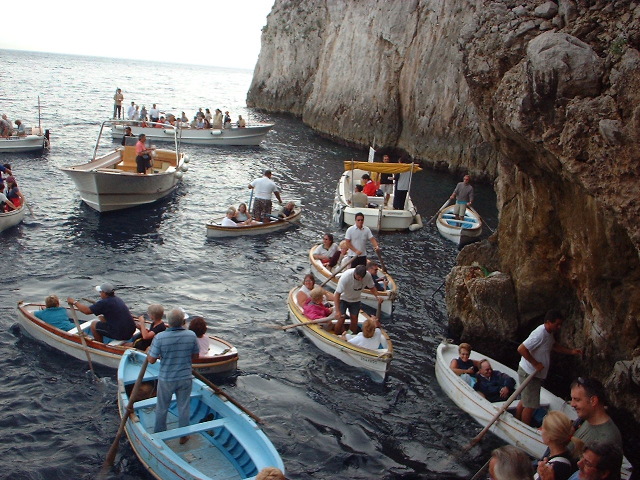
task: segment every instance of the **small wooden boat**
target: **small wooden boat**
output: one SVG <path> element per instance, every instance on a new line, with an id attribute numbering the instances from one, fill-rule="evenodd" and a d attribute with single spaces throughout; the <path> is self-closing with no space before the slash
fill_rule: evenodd
<path id="1" fill-rule="evenodd" d="M 439 212 L 437 217 L 436 224 L 439 231 L 443 237 L 453 242 L 457 245 L 464 245 L 469 243 L 481 235 L 482 231 L 482 220 L 478 213 L 470 207 L 467 206 L 464 220 L 456 220 L 453 211 L 455 205 L 450 205 Z"/>
<path id="2" fill-rule="evenodd" d="M 253 479 L 264 467 L 275 467 L 284 472 L 283 461 L 272 443 L 251 418 L 231 403 L 223 400 L 198 379 L 193 379 L 190 407 L 190 426 L 178 427 L 177 408 L 175 399 L 170 406 L 167 421 L 167 431 L 154 433 L 156 397 L 135 401 L 131 415 L 127 410 L 129 396 L 138 377 L 145 355 L 132 350 L 124 354 L 118 369 L 118 405 L 121 418 L 128 414 L 125 430 L 131 446 L 141 462 L 154 477 L 161 480 L 172 479 L 194 480 L 223 479 Z M 143 382 L 156 382 L 159 372 L 159 362 L 148 365 L 143 378 Z M 179 439 L 183 436 L 190 436 L 189 441 L 181 445 Z"/>
<path id="3" fill-rule="evenodd" d="M 224 129 L 198 129 L 187 127 L 180 127 L 178 133 L 181 143 L 190 144 L 224 146 L 255 146 L 260 144 L 274 125 L 269 123 L 256 123 L 240 128 L 236 126 Z M 143 127 L 139 125 L 139 122 L 127 122 L 131 124 L 132 132 L 136 137 L 143 132 L 149 140 L 164 142 L 172 142 L 174 134 L 171 128 L 163 128 Z M 120 139 L 124 136 L 125 123 L 112 125 L 112 137 L 115 139 Z"/>
<path id="4" fill-rule="evenodd" d="M 104 121 L 101 127 L 92 160 L 83 164 L 62 168 L 61 170 L 68 174 L 74 182 L 83 201 L 98 212 L 105 212 L 124 209 L 152 203 L 170 194 L 175 189 L 187 170 L 188 159 L 184 153 L 180 153 L 177 138 L 174 133 L 175 150 L 159 149 L 154 151 L 153 165 L 148 174 L 137 174 L 135 144 L 138 137 L 129 137 L 130 141 L 124 147 L 119 147 L 99 157 L 97 155 L 99 144 L 104 128 L 118 121 Z"/>
<path id="5" fill-rule="evenodd" d="M 14 210 L 9 211 L 0 213 L 0 232 L 1 232 L 19 224 L 23 220 L 26 213 L 26 209 L 25 205 L 21 205 L 20 207 Z"/>
<path id="6" fill-rule="evenodd" d="M 389 273 L 385 274 L 389 282 L 389 289 L 385 291 L 379 291 L 379 295 L 384 299 L 381 305 L 383 314 L 391 315 L 393 308 L 393 303 L 397 298 L 398 292 L 397 285 Z M 309 250 L 309 259 L 311 271 L 321 284 L 332 277 L 332 273 L 327 267 L 323 265 L 321 261 L 313 258 L 313 253 L 317 246 L 316 244 Z M 376 297 L 367 291 L 363 291 L 361 299 L 364 304 L 377 310 L 378 302 Z M 343 272 L 341 272 L 327 282 L 325 286 L 334 292 L 339 279 Z"/>
<path id="7" fill-rule="evenodd" d="M 302 211 L 301 207 L 295 207 L 293 213 L 289 216 L 282 219 L 276 219 L 267 223 L 258 223 L 250 225 L 239 225 L 235 227 L 221 226 L 222 220 L 226 217 L 222 216 L 214 219 L 206 224 L 208 238 L 215 238 L 245 236 L 260 235 L 287 229 L 293 226 L 301 220 Z M 273 215 L 277 217 L 277 212 L 274 211 Z"/>
<path id="8" fill-rule="evenodd" d="M 87 361 L 86 353 L 76 327 L 71 328 L 67 331 L 59 329 L 37 318 L 33 313 L 45 307 L 39 303 L 29 303 L 19 302 L 17 308 L 17 320 L 22 331 L 28 336 L 55 349 L 82 361 Z M 237 368 L 238 354 L 237 349 L 228 342 L 217 337 L 209 335 L 210 341 L 209 356 L 199 358 L 193 365 L 200 373 L 225 374 L 234 372 Z M 85 340 L 92 363 L 116 369 L 123 354 L 132 348 L 122 346 L 123 341 L 114 340 L 107 344 L 95 341 L 92 337 L 85 335 Z M 76 310 L 82 331 L 87 332 L 91 323 L 97 317 L 90 315 L 85 315 Z M 67 309 L 69 315 L 71 310 Z"/>
<path id="9" fill-rule="evenodd" d="M 27 127 L 25 130 L 25 135 L 20 136 L 15 133 L 13 135 L 6 137 L 0 137 L 0 153 L 6 152 L 9 153 L 17 153 L 43 150 L 49 146 L 49 129 L 45 130 L 41 127 Z"/>
<path id="10" fill-rule="evenodd" d="M 356 183 L 360 183 L 361 176 L 366 173 L 404 173 L 409 172 L 416 173 L 422 170 L 416 164 L 368 162 L 362 162 L 344 161 L 345 171 L 338 181 L 333 208 L 333 220 L 336 225 L 341 226 L 343 222 L 349 225 L 355 225 L 355 215 L 362 212 L 364 216 L 364 224 L 372 230 L 379 231 L 398 231 L 407 230 L 415 231 L 423 227 L 421 218 L 408 193 L 403 209 L 393 210 L 393 202 L 394 194 L 391 194 L 388 205 L 384 205 L 385 197 L 368 197 L 368 207 L 355 207 L 351 205 L 351 200 Z"/>
<path id="11" fill-rule="evenodd" d="M 453 400 L 456 405 L 471 416 L 483 427 L 489 423 L 503 406 L 503 402 L 490 402 L 481 396 L 464 380 L 450 369 L 450 364 L 453 359 L 458 357 L 458 346 L 447 342 L 443 342 L 437 347 L 436 370 L 436 378 L 443 391 Z M 536 459 L 542 458 L 546 450 L 547 446 L 543 443 L 540 431 L 537 427 L 531 427 L 516 419 L 514 414 L 517 402 L 514 402 L 509 408 L 492 426 L 490 430 L 504 441 L 523 450 Z M 553 410 L 560 411 L 574 421 L 578 416 L 569 403 L 556 396 L 542 387 L 540 394 L 540 406 L 549 411 Z M 485 355 L 472 351 L 470 359 L 475 360 L 489 359 L 493 369 L 509 375 L 516 380 L 516 389 L 518 382 L 518 376 L 517 372 L 503 364 Z M 624 458 L 621 474 L 623 479 L 629 478 L 631 471 L 631 464 Z"/>
<path id="12" fill-rule="evenodd" d="M 348 365 L 366 370 L 373 380 L 377 382 L 383 382 L 393 357 L 393 348 L 392 343 L 386 331 L 382 328 L 382 339 L 380 347 L 376 351 L 355 346 L 338 336 L 325 330 L 320 324 L 309 324 L 298 328 L 315 345 L 324 352 L 340 360 Z M 303 324 L 311 320 L 303 314 L 301 307 L 298 305 L 296 297 L 299 287 L 294 287 L 289 293 L 287 301 L 291 319 L 294 324 Z M 361 310 L 358 325 L 362 325 L 368 317 Z"/>

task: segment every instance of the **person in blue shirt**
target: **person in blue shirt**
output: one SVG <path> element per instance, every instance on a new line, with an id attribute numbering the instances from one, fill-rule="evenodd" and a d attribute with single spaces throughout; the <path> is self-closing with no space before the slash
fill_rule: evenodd
<path id="1" fill-rule="evenodd" d="M 133 317 L 124 301 L 115 295 L 115 289 L 111 284 L 107 283 L 95 287 L 99 293 L 101 298 L 99 301 L 89 306 L 82 304 L 69 296 L 66 301 L 71 305 L 75 306 L 78 310 L 87 315 L 94 315 L 99 316 L 99 320 L 94 321 L 91 325 L 91 331 L 96 341 L 102 342 L 104 337 L 117 340 L 129 340 L 135 332 L 136 326 Z"/>
<path id="2" fill-rule="evenodd" d="M 485 359 L 480 361 L 478 366 L 479 370 L 476 376 L 476 383 L 474 389 L 491 402 L 496 402 L 506 400 L 515 389 L 515 379 L 504 373 L 493 370 L 488 360 Z"/>
<path id="3" fill-rule="evenodd" d="M 159 359 L 161 360 L 158 378 L 157 393 L 156 416 L 154 432 L 166 431 L 166 420 L 172 396 L 175 392 L 177 404 L 179 427 L 189 426 L 190 412 L 190 395 L 192 387 L 192 362 L 199 358 L 199 347 L 196 335 L 193 331 L 185 329 L 185 312 L 180 309 L 173 309 L 168 315 L 168 329 L 154 336 L 147 356 L 149 363 L 153 364 Z M 182 436 L 179 444 L 184 444 L 189 440 L 189 436 Z"/>
<path id="4" fill-rule="evenodd" d="M 45 309 L 43 310 L 35 311 L 34 314 L 37 318 L 59 329 L 67 331 L 74 327 L 74 323 L 68 316 L 66 308 L 59 306 L 59 298 L 55 295 L 48 295 L 45 300 Z"/>

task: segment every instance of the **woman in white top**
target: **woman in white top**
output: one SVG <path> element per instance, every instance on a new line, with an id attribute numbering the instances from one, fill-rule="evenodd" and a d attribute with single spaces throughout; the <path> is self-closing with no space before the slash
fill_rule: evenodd
<path id="1" fill-rule="evenodd" d="M 189 325 L 189 330 L 193 330 L 196 335 L 199 348 L 199 357 L 209 356 L 210 340 L 207 334 L 207 325 L 203 317 L 195 316 L 191 321 Z"/>
<path id="2" fill-rule="evenodd" d="M 323 265 L 331 267 L 333 266 L 331 263 L 332 258 L 338 251 L 338 245 L 334 241 L 333 235 L 329 233 L 325 233 L 323 236 L 323 240 L 322 244 L 315 249 L 313 253 L 313 258 L 321 261 Z"/>
<path id="3" fill-rule="evenodd" d="M 226 213 L 226 214 L 225 218 L 221 221 L 221 226 L 230 227 L 237 227 L 239 224 L 235 221 L 234 220 L 236 215 L 236 211 L 235 208 L 229 208 Z"/>
<path id="4" fill-rule="evenodd" d="M 315 286 L 315 278 L 313 274 L 310 273 L 304 276 L 303 284 L 298 291 L 296 295 L 296 299 L 298 303 L 298 305 L 302 308 L 307 300 L 310 296 L 311 292 Z M 324 297 L 326 301 L 333 301 L 334 297 L 333 293 L 332 293 L 324 289 L 323 290 Z"/>
<path id="5" fill-rule="evenodd" d="M 345 333 L 342 334 L 342 338 L 346 340 L 351 344 L 359 347 L 373 350 L 377 350 L 381 344 L 382 335 L 379 320 L 375 317 L 369 317 L 364 323 L 361 332 L 356 335 L 352 335 Z"/>

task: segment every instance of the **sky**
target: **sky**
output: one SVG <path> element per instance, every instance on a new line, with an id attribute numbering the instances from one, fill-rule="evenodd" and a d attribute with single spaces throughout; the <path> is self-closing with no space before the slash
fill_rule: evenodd
<path id="1" fill-rule="evenodd" d="M 82 0 L 31 0 L 17 9 L 3 7 L 3 24 L 0 28 L 0 49 L 22 50 L 181 63 L 250 69 L 254 69 L 260 50 L 261 31 L 275 0 L 211 0 L 183 2 L 166 0 L 117 2 L 102 2 Z"/>

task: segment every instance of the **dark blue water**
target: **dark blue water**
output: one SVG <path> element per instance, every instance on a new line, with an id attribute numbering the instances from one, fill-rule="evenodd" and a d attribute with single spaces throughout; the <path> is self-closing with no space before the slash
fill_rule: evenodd
<path id="1" fill-rule="evenodd" d="M 387 382 L 376 385 L 363 373 L 324 355 L 295 331 L 284 332 L 273 327 L 287 324 L 286 294 L 308 271 L 307 252 L 326 230 L 341 238 L 344 232 L 331 224 L 333 193 L 345 158 L 366 159 L 366 153 L 337 145 L 314 134 L 297 119 L 247 110 L 244 100 L 252 76 L 249 71 L 190 66 L 0 51 L 0 113 L 37 125 L 37 99 L 40 95 L 43 125 L 51 130 L 51 150 L 43 154 L 3 154 L 1 161 L 10 163 L 34 211 L 20 226 L 0 234 L 3 263 L 0 296 L 0 396 L 0 479 L 94 479 L 117 429 L 115 370 L 98 370 L 102 382 L 93 382 L 84 364 L 24 338 L 15 327 L 15 306 L 19 300 L 40 301 L 47 295 L 94 297 L 93 285 L 109 280 L 134 312 L 142 312 L 150 302 L 183 307 L 208 319 L 211 331 L 237 345 L 240 355 L 238 375 L 220 383 L 228 392 L 267 422 L 263 428 L 281 454 L 291 479 L 458 479 L 469 478 L 484 462 L 496 440 L 490 439 L 461 458 L 455 455 L 480 428 L 441 394 L 434 375 L 435 348 L 447 329 L 442 292 L 435 293 L 456 260 L 457 248 L 440 237 L 433 225 L 416 232 L 380 236 L 383 257 L 401 292 L 393 318 L 384 322 L 394 342 L 395 356 Z M 126 100 L 193 116 L 198 107 L 228 109 L 235 117 L 273 121 L 277 125 L 260 147 L 209 148 L 184 145 L 191 158 L 190 169 L 176 193 L 152 207 L 100 215 L 82 204 L 72 182 L 58 167 L 84 162 L 91 156 L 101 121 L 111 116 L 115 88 L 122 88 Z M 286 199 L 306 200 L 302 227 L 268 237 L 207 241 L 205 222 L 231 205 L 249 200 L 248 182 L 269 166 Z M 411 195 L 426 222 L 442 204 L 460 178 L 427 170 L 415 176 Z M 150 478 L 124 439 L 112 478 Z M 476 185 L 476 205 L 492 228 L 496 226 L 495 195 L 488 186 Z"/>

